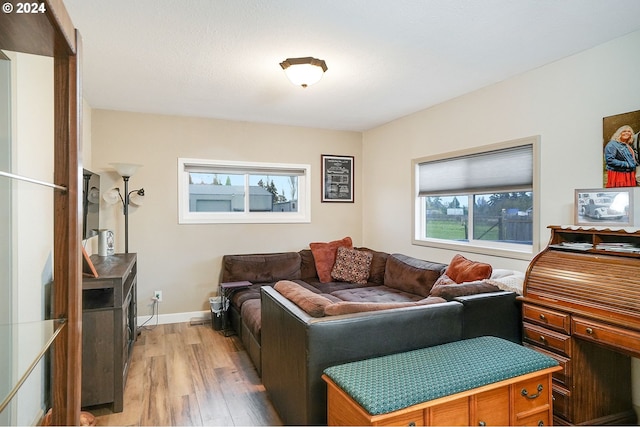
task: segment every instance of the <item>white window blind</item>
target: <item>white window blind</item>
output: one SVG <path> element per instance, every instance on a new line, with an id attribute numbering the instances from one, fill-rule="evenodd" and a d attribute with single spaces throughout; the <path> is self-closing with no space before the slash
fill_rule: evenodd
<path id="1" fill-rule="evenodd" d="M 213 165 L 185 164 L 184 167 L 185 172 L 192 173 L 219 174 L 235 174 L 268 175 L 291 176 L 301 176 L 305 174 L 306 170 L 302 168 L 272 167 L 267 167 L 260 165 L 238 165 L 234 164 L 224 165 L 219 164 Z"/>
<path id="2" fill-rule="evenodd" d="M 418 184 L 419 196 L 450 195 L 474 193 L 488 193 L 504 191 L 531 190 L 533 186 L 533 144 L 524 145 L 440 160 L 428 161 L 419 163 L 418 168 L 419 177 Z"/>

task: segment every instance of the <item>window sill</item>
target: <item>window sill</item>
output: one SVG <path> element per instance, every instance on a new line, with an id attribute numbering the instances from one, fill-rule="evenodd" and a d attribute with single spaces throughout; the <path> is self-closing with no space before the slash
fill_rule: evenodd
<path id="1" fill-rule="evenodd" d="M 452 242 L 433 240 L 423 240 L 413 239 L 412 244 L 414 245 L 466 252 L 494 256 L 499 257 L 516 259 L 520 260 L 531 261 L 535 255 L 533 246 L 526 249 L 521 250 L 481 246 L 463 242 Z"/>

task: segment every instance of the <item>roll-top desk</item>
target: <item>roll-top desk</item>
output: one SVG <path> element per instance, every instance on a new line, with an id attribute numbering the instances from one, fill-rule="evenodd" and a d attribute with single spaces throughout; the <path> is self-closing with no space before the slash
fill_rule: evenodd
<path id="1" fill-rule="evenodd" d="M 557 359 L 564 370 L 555 373 L 553 378 L 554 420 L 556 424 L 635 424 L 636 418 L 632 403 L 631 380 L 631 356 L 640 358 L 640 230 L 632 231 L 589 228 L 550 226 L 551 234 L 549 245 L 531 261 L 526 274 L 523 298 L 523 344 Z"/>

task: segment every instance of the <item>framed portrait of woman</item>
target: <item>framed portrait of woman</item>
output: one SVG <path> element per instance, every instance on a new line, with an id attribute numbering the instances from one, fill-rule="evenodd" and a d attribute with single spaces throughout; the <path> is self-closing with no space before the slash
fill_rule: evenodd
<path id="1" fill-rule="evenodd" d="M 640 181 L 640 159 L 638 155 L 638 133 L 640 129 L 640 110 L 602 118 L 603 120 L 603 188 L 628 187 L 636 187 Z"/>

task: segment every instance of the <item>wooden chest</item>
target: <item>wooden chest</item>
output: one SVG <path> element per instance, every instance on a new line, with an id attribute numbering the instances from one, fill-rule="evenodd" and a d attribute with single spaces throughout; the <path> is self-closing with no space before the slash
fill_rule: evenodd
<path id="1" fill-rule="evenodd" d="M 549 357 L 539 358 L 535 352 L 513 343 L 493 337 L 482 337 L 414 351 L 350 363 L 326 369 L 323 378 L 328 384 L 327 404 L 329 425 L 549 425 L 552 420 L 551 374 L 561 368 Z"/>

